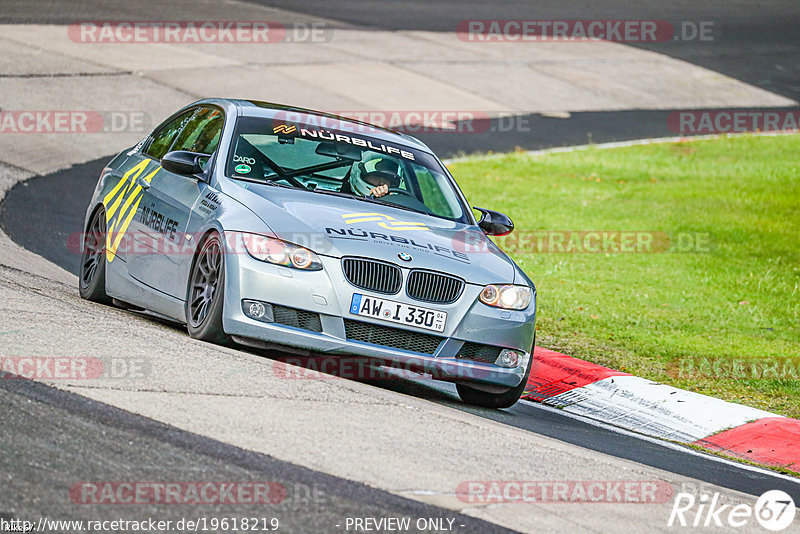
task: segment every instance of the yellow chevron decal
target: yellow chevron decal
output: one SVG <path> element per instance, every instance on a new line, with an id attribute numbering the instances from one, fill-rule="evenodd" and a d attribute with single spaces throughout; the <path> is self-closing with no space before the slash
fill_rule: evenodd
<path id="1" fill-rule="evenodd" d="M 365 222 L 378 222 L 378 226 L 388 229 L 401 231 L 406 230 L 429 230 L 425 223 L 417 222 L 398 221 L 390 216 L 374 212 L 363 212 L 365 213 L 342 214 L 346 224 L 353 224 Z"/>
<path id="2" fill-rule="evenodd" d="M 148 166 L 150 160 L 143 160 L 125 173 L 119 181 L 103 199 L 103 203 L 106 208 L 106 221 L 107 225 L 106 242 L 106 257 L 108 262 L 112 262 L 116 256 L 116 252 L 137 210 L 142 198 L 142 186 L 135 184 L 138 178 Z M 149 184 L 161 166 L 158 166 L 142 180 Z"/>
<path id="3" fill-rule="evenodd" d="M 346 214 L 341 216 L 345 219 L 346 224 L 353 224 L 363 222 L 377 221 L 388 220 L 392 221 L 396 220 L 392 217 L 378 213 L 370 212 L 366 212 L 364 213 Z"/>

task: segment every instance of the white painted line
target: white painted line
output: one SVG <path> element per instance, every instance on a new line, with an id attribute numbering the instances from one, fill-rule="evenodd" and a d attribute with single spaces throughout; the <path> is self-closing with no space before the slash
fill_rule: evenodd
<path id="1" fill-rule="evenodd" d="M 732 403 L 716 398 L 680 389 L 635 376 L 613 376 L 549 398 L 543 402 L 568 412 L 580 414 L 640 433 L 665 439 L 690 443 L 726 429 L 738 426 L 763 417 L 780 417 L 775 414 L 747 406 Z"/>

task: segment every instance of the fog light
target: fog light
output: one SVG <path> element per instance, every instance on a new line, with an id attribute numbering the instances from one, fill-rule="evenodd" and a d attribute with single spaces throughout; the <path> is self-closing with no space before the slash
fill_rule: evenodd
<path id="1" fill-rule="evenodd" d="M 248 315 L 255 318 L 261 318 L 265 315 L 266 311 L 266 307 L 262 303 L 258 302 L 252 302 L 249 307 L 249 311 Z"/>
<path id="2" fill-rule="evenodd" d="M 520 365 L 523 356 L 520 352 L 508 349 L 503 349 L 500 354 L 495 363 L 499 366 L 509 368 L 514 368 Z"/>
<path id="3" fill-rule="evenodd" d="M 271 305 L 253 300 L 242 300 L 242 311 L 250 318 L 266 322 L 274 322 Z"/>

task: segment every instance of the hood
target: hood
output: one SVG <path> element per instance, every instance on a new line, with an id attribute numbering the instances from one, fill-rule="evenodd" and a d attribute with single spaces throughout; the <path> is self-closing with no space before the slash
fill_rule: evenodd
<path id="1" fill-rule="evenodd" d="M 446 220 L 411 211 L 357 199 L 259 184 L 229 182 L 220 184 L 224 193 L 236 199 L 253 211 L 280 239 L 309 248 L 318 254 L 332 257 L 355 256 L 368 257 L 390 262 L 403 267 L 435 270 L 454 274 L 473 284 L 511 283 L 515 280 L 516 265 L 489 239 L 475 226 Z M 403 261 L 399 255 L 412 258 L 408 261 Z"/>

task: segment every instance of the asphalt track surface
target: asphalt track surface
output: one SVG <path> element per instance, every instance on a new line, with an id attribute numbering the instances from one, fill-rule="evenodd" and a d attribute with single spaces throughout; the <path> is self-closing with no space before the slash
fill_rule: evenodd
<path id="1" fill-rule="evenodd" d="M 592 2 L 532 0 L 505 0 L 501 2 L 488 2 L 480 0 L 391 0 L 380 2 L 341 0 L 253 0 L 254 3 L 320 16 L 335 13 L 336 20 L 382 30 L 413 30 L 451 32 L 464 20 L 496 20 L 513 19 L 536 20 L 592 19 L 607 20 L 667 20 L 675 26 L 685 22 L 711 21 L 713 39 L 709 41 L 681 40 L 652 43 L 630 43 L 636 46 L 690 62 L 796 100 L 800 99 L 800 64 L 797 53 L 800 48 L 800 3 L 790 0 L 756 2 L 721 0 L 699 2 L 688 0 L 665 2 L 658 0 L 601 0 Z"/>
<path id="2" fill-rule="evenodd" d="M 109 513 L 102 508 L 88 508 L 82 513 L 63 501 L 65 488 L 76 480 L 234 480 L 280 480 L 286 483 L 290 498 L 272 514 L 299 531 L 325 531 L 348 515 L 435 517 L 456 517 L 467 532 L 502 532 L 500 527 L 439 509 L 195 435 L 75 395 L 24 380 L 4 380 L 0 382 L 0 400 L 4 413 L 0 437 L 12 453 L 0 455 L 0 472 L 14 474 L 14 483 L 3 490 L 21 509 L 0 509 L 2 517 L 30 514 L 105 518 Z M 594 2 L 590 4 L 507 1 L 502 3 L 438 1 L 345 2 L 341 0 L 295 0 L 254 2 L 317 15 L 335 14 L 340 21 L 382 29 L 410 29 L 451 32 L 462 19 L 603 18 L 715 21 L 719 38 L 704 48 L 678 42 L 660 46 L 656 51 L 689 61 L 796 100 L 800 99 L 800 2 L 677 2 L 666 6 L 661 2 Z M 800 503 L 798 484 L 762 471 L 749 469 L 597 426 L 524 402 L 504 411 L 488 411 L 457 404 L 453 387 L 432 383 L 392 381 L 375 385 L 461 409 L 506 424 L 594 450 L 755 495 L 770 489 L 784 489 Z M 44 177 L 37 177 L 11 189 L 0 207 L 0 226 L 14 241 L 75 273 L 79 257 L 66 246 L 70 235 L 81 232 L 84 209 L 106 157 Z M 483 135 L 431 134 L 419 136 L 442 156 L 475 151 L 526 149 L 673 135 L 666 127 L 667 111 L 643 111 L 576 113 L 565 119 L 529 115 L 530 129 L 505 132 L 496 120 Z M 129 18 L 115 3 L 92 0 L 29 10 L 23 8 L 4 10 L 0 22 L 70 23 L 80 8 L 100 19 Z M 299 495 L 311 487 L 319 487 L 326 498 L 309 502 Z M 204 515 L 234 515 L 231 510 L 207 509 Z M 175 16 L 182 9 L 165 5 L 163 9 Z M 188 514 L 176 506 L 170 518 Z M 157 516 L 168 519 L 160 508 Z"/>
<path id="3" fill-rule="evenodd" d="M 695 64 L 800 102 L 800 2 L 793 0 L 769 0 L 762 2 L 715 0 L 705 2 L 645 0 L 605 0 L 594 2 L 550 2 L 543 0 L 510 0 L 499 2 L 448 0 L 434 2 L 423 0 L 250 0 L 252 4 L 276 7 L 311 16 L 332 18 L 346 26 L 351 25 L 379 30 L 409 30 L 453 32 L 461 21 L 475 19 L 571 20 L 576 19 L 621 20 L 666 20 L 678 29 L 684 23 L 712 22 L 711 40 L 705 41 L 679 39 L 666 42 L 627 44 Z M 678 135 L 667 126 L 667 117 L 673 110 L 633 110 L 621 111 L 572 113 L 566 118 L 547 117 L 536 113 L 519 116 L 514 123 L 496 119 L 478 125 L 477 132 L 468 134 L 428 133 L 417 136 L 443 157 L 463 153 L 532 149 Z M 29 3 L 22 0 L 8 0 L 10 8 L 0 14 L 0 23 L 31 23 L 68 24 L 78 20 L 151 20 L 155 18 L 179 20 L 188 16 L 184 6 L 166 3 L 156 7 L 157 13 L 142 14 L 135 4 L 122 5 L 104 0 L 81 0 L 65 3 L 52 1 Z M 770 110 L 800 110 L 798 106 Z"/>
<path id="4" fill-rule="evenodd" d="M 714 23 L 711 41 L 679 40 L 668 42 L 630 44 L 699 65 L 795 100 L 800 100 L 800 62 L 797 58 L 800 51 L 800 3 L 794 0 L 769 0 L 754 2 L 743 0 L 712 0 L 701 2 L 682 0 L 667 2 L 660 0 L 605 0 L 591 1 L 505 0 L 501 2 L 487 2 L 482 0 L 249 0 L 253 4 L 276 7 L 378 30 L 411 30 L 452 32 L 461 21 L 473 19 L 496 19 L 557 20 L 568 19 L 631 20 L 666 20 L 673 24 L 704 21 Z M 6 0 L 7 7 L 0 15 L 0 23 L 31 23 L 68 24 L 78 20 L 147 20 L 170 17 L 174 21 L 187 16 L 186 6 L 179 3 L 164 3 L 157 8 L 158 13 L 142 13 L 135 3 L 123 4 L 106 0 L 42 1 Z M 625 133 L 630 123 L 624 121 L 619 133 Z"/>
<path id="5" fill-rule="evenodd" d="M 654 43 L 629 43 L 629 46 L 645 49 L 701 66 L 800 102 L 800 3 L 790 0 L 758 2 L 718 0 L 699 2 L 688 0 L 665 2 L 658 0 L 635 1 L 603 0 L 595 2 L 551 2 L 544 0 L 509 0 L 501 2 L 487 2 L 479 0 L 392 0 L 380 2 L 337 0 L 252 0 L 256 3 L 318 16 L 334 13 L 337 20 L 381 30 L 411 30 L 453 32 L 460 22 L 473 19 L 482 20 L 522 19 L 549 20 L 593 19 L 606 20 L 667 20 L 677 28 L 683 23 L 711 22 L 713 30 L 711 41 L 678 40 Z M 668 137 L 677 135 L 667 127 L 667 117 L 672 110 L 635 110 L 625 111 L 573 113 L 568 118 L 554 118 L 535 114 L 519 116 L 517 124 L 521 127 L 510 128 L 496 119 L 481 133 L 467 135 L 451 134 L 430 134 L 418 136 L 438 153 L 445 156 L 461 152 L 509 151 L 518 147 L 529 150 L 551 147 L 610 142 L 652 137 Z"/>
<path id="6" fill-rule="evenodd" d="M 397 517 L 453 519 L 458 532 L 511 532 L 502 527 L 278 460 L 171 427 L 80 396 L 26 380 L 0 379 L 0 399 L 4 412 L 0 435 L 6 449 L 0 457 L 0 471 L 10 477 L 4 482 L 3 501 L 17 504 L 18 508 L 0 510 L 4 518 L 22 518 L 35 521 L 37 517 L 65 520 L 112 520 L 116 519 L 139 520 L 149 517 L 176 522 L 182 518 L 258 517 L 277 518 L 283 532 L 328 532 L 343 530 L 344 517 Z M 251 504 L 143 505 L 134 510 L 95 504 L 78 496 L 65 499 L 76 481 L 88 482 L 120 480 L 156 482 L 188 481 L 278 482 L 274 504 L 255 506 Z"/>

